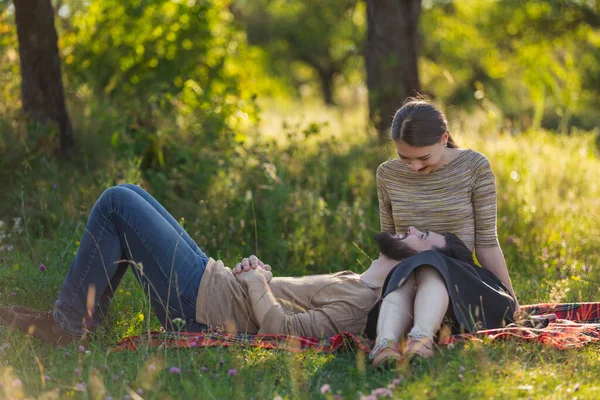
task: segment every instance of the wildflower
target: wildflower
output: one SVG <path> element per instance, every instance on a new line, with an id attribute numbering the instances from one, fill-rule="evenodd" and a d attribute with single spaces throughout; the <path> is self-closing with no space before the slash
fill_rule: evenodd
<path id="1" fill-rule="evenodd" d="M 222 359 L 221 358 L 218 362 L 219 366 L 223 366 L 224 364 L 224 360 Z"/>
<path id="2" fill-rule="evenodd" d="M 392 396 L 392 392 L 389 389 L 381 387 L 374 390 L 373 390 L 372 394 L 376 396 L 376 397 L 385 396 L 391 397 Z"/>
<path id="3" fill-rule="evenodd" d="M 325 384 L 321 386 L 320 391 L 321 394 L 325 394 L 330 392 L 331 390 L 330 386 L 329 384 Z"/>
<path id="4" fill-rule="evenodd" d="M 281 396 L 277 396 L 272 400 L 283 400 Z"/>
<path id="5" fill-rule="evenodd" d="M 208 368 L 205 366 L 204 366 L 201 368 L 202 372 L 208 372 Z"/>
<path id="6" fill-rule="evenodd" d="M 52 379 L 47 375 L 45 375 L 44 378 L 45 381 L 49 381 Z"/>
<path id="7" fill-rule="evenodd" d="M 189 343 L 189 346 L 192 347 L 192 348 L 197 346 L 197 343 L 194 341 L 193 341 Z"/>
<path id="8" fill-rule="evenodd" d="M 110 396 L 109 396 L 104 399 L 106 400 L 112 400 L 114 399 Z"/>
<path id="9" fill-rule="evenodd" d="M 458 377 L 460 380 L 463 380 L 464 378 L 463 374 L 459 374 Z"/>
<path id="10" fill-rule="evenodd" d="M 85 351 L 85 347 L 81 345 L 79 345 L 78 348 L 78 352 L 80 353 L 84 353 Z"/>
<path id="11" fill-rule="evenodd" d="M 181 369 L 177 367 L 171 367 L 169 371 L 170 373 L 175 374 L 181 374 Z"/>
<path id="12" fill-rule="evenodd" d="M 12 385 L 12 387 L 18 388 L 22 387 L 22 382 L 21 380 L 17 378 L 18 379 L 13 380 Z"/>
<path id="13" fill-rule="evenodd" d="M 238 374 L 237 370 L 235 369 L 229 369 L 228 374 L 230 376 L 237 376 Z"/>
<path id="14" fill-rule="evenodd" d="M 154 372 L 156 370 L 156 366 L 154 364 L 150 364 L 149 366 L 148 364 L 148 370 L 152 372 Z"/>
<path id="15" fill-rule="evenodd" d="M 472 369 L 470 372 L 473 374 L 477 373 L 476 372 L 476 369 Z"/>
<path id="16" fill-rule="evenodd" d="M 103 367 L 103 371 L 106 373 L 108 373 L 110 370 L 107 364 L 104 364 Z"/>
<path id="17" fill-rule="evenodd" d="M 74 376 L 78 376 L 77 377 L 81 375 L 81 372 L 79 368 L 75 368 L 73 372 Z"/>
<path id="18" fill-rule="evenodd" d="M 18 294 L 16 292 L 12 292 L 11 295 L 12 296 L 14 297 Z"/>
<path id="19" fill-rule="evenodd" d="M 55 191 L 57 189 L 57 185 L 58 184 L 54 183 L 53 182 L 52 187 Z"/>
<path id="20" fill-rule="evenodd" d="M 144 389 L 140 388 L 135 392 L 139 395 L 142 396 L 143 392 L 143 390 Z"/>
<path id="21" fill-rule="evenodd" d="M 44 270 L 45 272 L 47 268 L 46 267 L 43 263 L 39 265 L 39 270 L 43 272 Z"/>
<path id="22" fill-rule="evenodd" d="M 82 391 L 80 392 L 86 391 L 86 387 L 84 383 L 77 383 L 75 386 L 75 390 L 78 391 Z"/>
<path id="23" fill-rule="evenodd" d="M 71 355 L 70 352 L 66 352 L 64 355 L 64 358 L 70 358 Z"/>
<path id="24" fill-rule="evenodd" d="M 574 386 L 573 391 L 578 391 L 580 388 L 580 383 L 578 383 Z"/>

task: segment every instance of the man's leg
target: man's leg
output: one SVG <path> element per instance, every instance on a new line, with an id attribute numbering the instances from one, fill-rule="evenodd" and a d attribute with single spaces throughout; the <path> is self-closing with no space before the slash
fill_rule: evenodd
<path id="1" fill-rule="evenodd" d="M 145 291 L 150 297 L 154 309 L 165 328 L 172 328 L 171 319 L 180 318 L 191 324 L 195 317 L 195 299 L 199 283 L 208 258 L 192 240 L 183 239 L 183 230 L 177 229 L 146 200 L 137 193 L 126 187 L 113 187 L 104 192 L 93 207 L 75 259 L 61 289 L 55 308 L 54 317 L 62 330 L 75 335 L 82 335 L 87 328 L 97 327 L 103 320 L 113 294 L 127 266 L 132 266 Z"/>
<path id="2" fill-rule="evenodd" d="M 117 187 L 123 187 L 132 190 L 144 199 L 173 227 L 189 247 L 198 254 L 203 257 L 206 257 L 203 251 L 198 247 L 196 243 L 177 221 L 175 219 L 159 202 L 144 189 L 134 184 L 121 184 Z"/>
<path id="3" fill-rule="evenodd" d="M 202 258 L 208 258 L 191 237 L 167 210 L 153 197 L 145 190 L 137 185 L 129 184 L 121 184 L 116 187 L 132 190 L 155 209 L 171 226 L 181 237 L 190 248 L 193 251 Z M 129 262 L 121 263 L 100 301 L 97 311 L 103 314 L 103 319 L 106 314 L 112 298 L 114 294 L 113 290 L 117 287 L 124 273 L 129 265 Z M 190 331 L 205 331 L 206 325 L 195 322 L 195 318 L 184 318 L 178 316 L 187 322 L 183 330 Z M 164 314 L 166 309 L 158 304 L 154 304 L 159 301 L 154 299 L 153 307 L 159 310 L 157 313 L 160 321 L 169 321 Z M 144 284 L 140 276 L 136 273 L 136 277 L 141 284 Z M 123 254 L 122 260 L 127 260 L 127 255 Z M 135 268 L 131 267 L 133 271 L 136 272 Z M 172 319 L 177 318 L 177 316 L 172 316 Z M 146 291 L 149 286 L 145 286 Z M 173 329 L 169 325 L 168 329 Z"/>

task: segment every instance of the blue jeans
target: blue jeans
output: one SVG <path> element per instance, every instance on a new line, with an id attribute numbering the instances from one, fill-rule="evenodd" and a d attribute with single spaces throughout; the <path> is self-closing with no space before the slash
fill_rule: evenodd
<path id="1" fill-rule="evenodd" d="M 207 256 L 168 212 L 156 200 L 140 187 L 128 183 L 107 189 L 99 198 L 92 209 L 75 258 L 64 281 L 55 305 L 54 318 L 59 326 L 66 332 L 75 335 L 83 335 L 86 330 L 94 329 L 102 323 L 107 313 L 112 298 L 126 270 L 130 267 L 141 285 L 163 327 L 168 330 L 180 330 L 172 324 L 174 319 L 179 318 L 185 321 L 184 331 L 201 331 L 207 327 L 195 321 L 197 291 L 208 260 Z"/>

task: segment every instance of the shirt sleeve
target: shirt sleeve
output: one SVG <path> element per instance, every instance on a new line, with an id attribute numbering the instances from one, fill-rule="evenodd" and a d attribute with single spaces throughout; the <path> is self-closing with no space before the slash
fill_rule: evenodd
<path id="1" fill-rule="evenodd" d="M 305 312 L 295 313 L 286 313 L 280 304 L 273 306 L 267 313 L 264 318 L 263 323 L 259 330 L 258 334 L 276 334 L 300 336 L 321 337 L 328 337 L 348 330 L 348 327 L 357 325 L 361 318 L 362 311 L 355 306 L 347 302 L 340 300 L 319 308 L 311 309 Z"/>
<path id="2" fill-rule="evenodd" d="M 497 200 L 495 182 L 495 178 L 488 160 L 484 156 L 476 166 L 476 170 L 474 184 L 472 192 L 472 200 L 474 212 L 475 226 L 475 248 L 499 246 L 497 234 Z"/>
<path id="3" fill-rule="evenodd" d="M 393 214 L 391 202 L 384 182 L 383 171 L 383 165 L 380 165 L 377 170 L 376 176 L 377 186 L 377 191 L 379 204 L 380 220 L 380 226 L 381 232 L 387 232 L 396 233 L 395 225 L 393 219 Z"/>

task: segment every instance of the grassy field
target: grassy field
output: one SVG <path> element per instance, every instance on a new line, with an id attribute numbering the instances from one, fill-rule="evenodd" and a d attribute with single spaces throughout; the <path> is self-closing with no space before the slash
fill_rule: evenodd
<path id="1" fill-rule="evenodd" d="M 372 238 L 379 226 L 374 176 L 377 165 L 394 154 L 391 145 L 382 146 L 364 131 L 364 110 L 330 111 L 314 107 L 296 113 L 284 108 L 263 113 L 262 125 L 229 154 L 215 154 L 191 143 L 184 135 L 173 139 L 165 152 L 166 166 L 144 172 L 141 159 L 120 156 L 111 143 L 112 132 L 123 128 L 109 118 L 93 116 L 75 123 L 82 149 L 79 158 L 69 163 L 56 162 L 43 148 L 18 139 L 22 130 L 0 122 L 0 179 L 3 191 L 0 209 L 0 305 L 23 304 L 49 310 L 77 248 L 90 208 L 104 189 L 120 182 L 141 183 L 173 213 L 208 254 L 230 265 L 252 252 L 273 266 L 275 275 L 292 275 L 345 270 L 363 271 L 377 253 Z M 544 346 L 512 342 L 463 344 L 443 349 L 431 360 L 421 361 L 402 374 L 375 372 L 362 353 L 319 354 L 311 351 L 299 354 L 246 348 L 181 350 L 143 349 L 133 353 L 110 353 L 111 342 L 158 326 L 141 291 L 129 273 L 113 303 L 108 324 L 85 350 L 75 346 L 57 349 L 4 329 L 0 330 L 0 393 L 7 398 L 168 398 L 357 398 L 389 389 L 395 398 L 600 398 L 600 348 L 594 345 L 581 350 L 558 351 Z M 504 133 L 475 119 L 453 115 L 453 134 L 459 144 L 487 154 L 497 177 L 499 236 L 521 304 L 542 302 L 600 301 L 600 161 L 594 131 L 562 136 L 547 132 Z"/>

